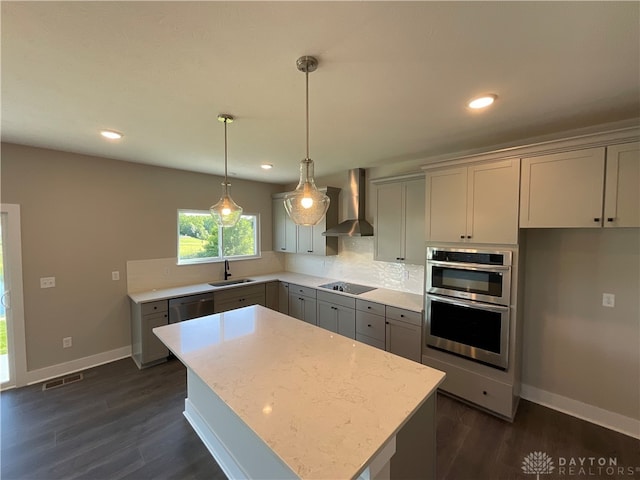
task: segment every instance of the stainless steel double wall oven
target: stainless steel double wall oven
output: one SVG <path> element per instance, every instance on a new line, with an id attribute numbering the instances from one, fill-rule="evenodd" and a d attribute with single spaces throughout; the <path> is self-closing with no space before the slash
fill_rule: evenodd
<path id="1" fill-rule="evenodd" d="M 436 348 L 502 369 L 508 369 L 508 347 L 509 343 L 512 252 L 507 250 L 497 251 L 430 246 L 427 251 L 425 278 L 425 312 L 424 337 L 427 348 Z"/>

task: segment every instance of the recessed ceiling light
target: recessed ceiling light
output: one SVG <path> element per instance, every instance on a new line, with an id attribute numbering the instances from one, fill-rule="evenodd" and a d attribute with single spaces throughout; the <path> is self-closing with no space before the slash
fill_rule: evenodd
<path id="1" fill-rule="evenodd" d="M 468 102 L 468 107 L 474 109 L 479 109 L 484 108 L 494 103 L 498 96 L 494 94 L 488 94 L 490 95 L 485 95 L 475 98 Z"/>
<path id="2" fill-rule="evenodd" d="M 104 137 L 111 140 L 117 140 L 122 138 L 123 134 L 119 132 L 112 130 L 102 130 L 101 129 L 100 134 Z"/>
<path id="3" fill-rule="evenodd" d="M 269 170 L 273 168 L 273 164 L 266 163 L 262 163 L 264 164 L 261 164 L 261 168 L 265 170 Z"/>

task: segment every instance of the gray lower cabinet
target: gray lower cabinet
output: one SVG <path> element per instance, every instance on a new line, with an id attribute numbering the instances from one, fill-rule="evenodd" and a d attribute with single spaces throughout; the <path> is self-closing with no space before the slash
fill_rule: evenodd
<path id="1" fill-rule="evenodd" d="M 289 310 L 288 314 L 293 317 L 304 321 L 313 325 L 317 325 L 317 312 L 316 289 L 293 284 L 289 284 L 289 301 L 288 306 Z"/>
<path id="2" fill-rule="evenodd" d="M 169 352 L 165 345 L 156 337 L 152 330 L 154 328 L 168 324 L 168 300 L 153 301 L 140 304 L 130 301 L 131 317 L 132 357 L 136 364 L 140 369 L 166 361 Z"/>
<path id="3" fill-rule="evenodd" d="M 421 339 L 422 333 L 422 314 L 417 312 L 401 309 L 394 307 L 386 306 L 386 337 L 385 342 L 387 351 L 417 362 L 421 362 L 422 358 L 422 343 Z"/>
<path id="4" fill-rule="evenodd" d="M 266 307 L 265 284 L 260 284 L 238 287 L 228 289 L 214 292 L 214 313 L 219 313 L 251 305 L 259 304 Z"/>
<path id="5" fill-rule="evenodd" d="M 280 281 L 273 281 L 265 284 L 265 306 L 272 310 L 279 311 L 279 289 Z"/>
<path id="6" fill-rule="evenodd" d="M 385 305 L 360 299 L 356 299 L 356 334 L 355 339 L 359 341 L 384 350 L 385 346 Z"/>
<path id="7" fill-rule="evenodd" d="M 278 312 L 289 315 L 289 283 L 285 282 L 279 282 L 278 291 Z"/>
<path id="8" fill-rule="evenodd" d="M 317 291 L 317 325 L 320 327 L 350 338 L 355 339 L 356 332 L 355 329 L 355 299 L 347 296 L 321 291 Z"/>

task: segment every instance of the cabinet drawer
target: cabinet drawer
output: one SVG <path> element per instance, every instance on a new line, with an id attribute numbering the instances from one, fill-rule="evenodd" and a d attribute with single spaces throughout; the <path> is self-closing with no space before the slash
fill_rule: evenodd
<path id="1" fill-rule="evenodd" d="M 422 314 L 418 312 L 387 306 L 386 309 L 386 318 L 396 320 L 409 323 L 418 326 L 422 326 Z"/>
<path id="2" fill-rule="evenodd" d="M 264 298 L 265 292 L 265 285 L 263 284 L 254 285 L 232 288 L 226 290 L 218 291 L 214 293 L 214 302 L 223 301 L 227 301 L 244 298 L 249 296 L 262 295 Z"/>
<path id="3" fill-rule="evenodd" d="M 353 298 L 343 295 L 327 292 L 321 290 L 317 290 L 317 301 L 324 301 L 332 304 L 354 309 L 356 300 Z"/>
<path id="4" fill-rule="evenodd" d="M 356 299 L 356 309 L 365 312 L 373 313 L 375 314 L 385 316 L 385 305 L 373 302 L 368 301 L 366 300 Z"/>
<path id="5" fill-rule="evenodd" d="M 383 342 L 383 348 L 384 350 L 385 332 L 385 318 L 382 316 L 360 311 L 356 311 L 356 332 L 379 340 Z"/>
<path id="6" fill-rule="evenodd" d="M 513 386 L 484 376 L 456 366 L 430 358 L 423 357 L 422 363 L 447 373 L 446 378 L 439 388 L 450 393 L 509 419 L 513 417 L 514 398 L 513 391 Z"/>
<path id="7" fill-rule="evenodd" d="M 383 350 L 385 349 L 385 342 L 381 340 L 374 338 L 358 333 L 356 333 L 356 335 L 355 339 L 358 341 Z"/>
<path id="8" fill-rule="evenodd" d="M 289 295 L 293 294 L 300 295 L 313 298 L 316 298 L 316 289 L 302 286 L 295 284 L 289 283 Z"/>
<path id="9" fill-rule="evenodd" d="M 142 315 L 146 315 L 161 312 L 166 312 L 168 309 L 168 301 L 166 300 L 144 303 L 141 305 L 141 309 Z"/>

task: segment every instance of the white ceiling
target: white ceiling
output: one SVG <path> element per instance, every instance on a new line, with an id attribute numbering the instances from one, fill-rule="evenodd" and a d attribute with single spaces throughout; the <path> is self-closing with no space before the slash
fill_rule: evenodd
<path id="1" fill-rule="evenodd" d="M 216 174 L 223 173 L 223 125 L 215 120 L 219 112 L 234 114 L 236 121 L 228 127 L 229 170 L 239 177 L 277 183 L 296 181 L 299 161 L 305 156 L 304 75 L 296 69 L 295 60 L 302 55 L 317 55 L 321 65 L 310 77 L 311 158 L 315 160 L 318 177 L 357 167 L 366 167 L 496 145 L 601 123 L 637 118 L 640 106 L 640 2 L 182 2 L 2 2 L 2 141 Z M 493 109 L 481 113 L 468 111 L 464 102 L 485 91 L 500 95 Z M 126 136 L 118 143 L 104 141 L 97 132 L 104 127 L 122 131 Z M 266 173 L 258 167 L 263 162 L 274 163 L 274 169 Z"/>

